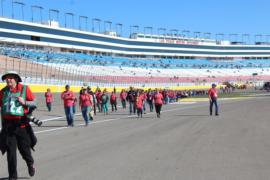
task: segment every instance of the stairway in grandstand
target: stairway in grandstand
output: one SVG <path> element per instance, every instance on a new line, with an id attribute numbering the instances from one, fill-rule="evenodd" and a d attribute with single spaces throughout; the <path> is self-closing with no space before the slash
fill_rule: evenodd
<path id="1" fill-rule="evenodd" d="M 26 49 L 19 47 L 5 47 L 0 47 L 1 73 L 8 69 L 12 69 L 18 71 L 25 77 L 24 81 L 32 83 L 47 83 L 56 84 L 65 82 L 66 83 L 75 84 L 81 82 L 105 83 L 130 84 L 140 85 L 145 84 L 170 84 L 189 83 L 212 82 L 235 81 L 242 81 L 253 80 L 255 73 L 257 80 L 263 80 L 270 77 L 270 61 L 266 59 L 233 60 L 229 61 L 200 59 L 140 59 L 95 55 L 79 53 L 57 52 L 41 50 Z"/>

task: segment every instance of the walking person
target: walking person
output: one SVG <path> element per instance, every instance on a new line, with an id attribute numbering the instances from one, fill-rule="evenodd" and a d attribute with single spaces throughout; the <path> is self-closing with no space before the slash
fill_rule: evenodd
<path id="1" fill-rule="evenodd" d="M 98 88 L 96 89 L 96 93 L 97 107 L 99 112 L 100 112 L 104 111 L 102 109 L 102 104 L 101 99 L 102 93 L 100 89 Z"/>
<path id="2" fill-rule="evenodd" d="M 129 103 L 129 112 L 131 116 L 132 112 L 135 114 L 136 110 L 135 104 L 136 96 L 136 91 L 132 88 L 134 87 L 130 87 L 130 89 L 127 94 L 127 98 L 126 98 Z"/>
<path id="3" fill-rule="evenodd" d="M 0 147 L 5 147 L 4 149 L 2 148 L 2 152 L 7 152 L 8 171 L 9 175 L 9 180 L 17 180 L 18 176 L 17 169 L 17 154 L 16 149 L 18 149 L 23 158 L 26 162 L 28 168 L 28 172 L 30 176 L 35 176 L 34 160 L 31 153 L 31 148 L 33 148 L 37 141 L 31 126 L 27 117 L 28 109 L 36 106 L 35 98 L 29 87 L 20 83 L 22 80 L 18 73 L 15 71 L 9 71 L 2 76 L 2 80 L 6 82 L 6 86 L 0 91 L 0 101 L 2 122 L 1 137 Z"/>
<path id="4" fill-rule="evenodd" d="M 146 102 L 145 104 L 146 100 L 147 96 L 146 97 L 146 92 L 143 90 L 141 90 L 142 95 L 143 99 L 143 113 L 146 114 Z"/>
<path id="5" fill-rule="evenodd" d="M 68 127 L 73 127 L 74 125 L 74 104 L 75 96 L 73 92 L 73 91 L 70 90 L 70 86 L 68 85 L 65 86 L 65 91 L 61 93 L 61 98 L 64 102 L 64 107 L 67 123 Z"/>
<path id="6" fill-rule="evenodd" d="M 212 115 L 213 105 L 215 105 L 215 115 L 218 116 L 219 114 L 217 101 L 218 95 L 218 90 L 216 88 L 216 84 L 212 84 L 212 88 L 209 89 L 208 92 L 209 99 L 210 105 L 209 109 L 210 113 L 210 115 Z"/>
<path id="7" fill-rule="evenodd" d="M 125 109 L 126 109 L 126 102 L 127 94 L 125 90 L 126 89 L 122 89 L 121 94 L 120 92 L 120 97 L 122 105 L 122 108 Z"/>
<path id="8" fill-rule="evenodd" d="M 136 106 L 138 118 L 141 117 L 142 119 L 143 110 L 143 106 L 145 99 L 143 91 L 140 91 L 136 99 Z"/>
<path id="9" fill-rule="evenodd" d="M 108 111 L 109 97 L 107 93 L 107 91 L 105 88 L 101 96 L 101 101 L 102 107 L 104 114 L 104 115 L 108 115 Z"/>
<path id="10" fill-rule="evenodd" d="M 45 96 L 45 100 L 47 108 L 50 113 L 51 109 L 51 108 L 53 100 L 53 96 L 51 92 L 50 88 L 48 88 L 47 91 L 44 96 Z"/>
<path id="11" fill-rule="evenodd" d="M 85 122 L 85 126 L 88 126 L 90 118 L 89 114 L 92 109 L 92 97 L 91 95 L 87 93 L 87 89 L 85 88 L 83 88 L 79 98 L 79 104 L 81 108 L 82 115 L 83 117 Z"/>
<path id="12" fill-rule="evenodd" d="M 153 112 L 153 106 L 154 108 L 153 103 L 154 95 L 151 89 L 149 89 L 146 95 L 147 101 L 147 102 L 149 105 L 150 112 Z"/>
<path id="13" fill-rule="evenodd" d="M 160 118 L 160 115 L 162 114 L 160 114 L 163 102 L 163 95 L 157 90 L 155 95 L 154 96 L 154 100 L 156 113 L 158 118 Z"/>
<path id="14" fill-rule="evenodd" d="M 114 90 L 111 94 L 110 99 L 110 103 L 112 108 L 112 112 L 117 111 L 117 98 L 115 93 Z"/>
<path id="15" fill-rule="evenodd" d="M 76 112 L 76 108 L 77 102 L 77 98 L 75 97 L 73 101 L 73 113 L 75 116 Z"/>
<path id="16" fill-rule="evenodd" d="M 96 107 L 97 101 L 95 93 L 90 89 L 92 88 L 88 86 L 87 89 L 87 93 L 91 95 L 92 97 L 92 104 L 93 110 L 90 112 L 94 111 L 94 115 L 96 115 Z"/>

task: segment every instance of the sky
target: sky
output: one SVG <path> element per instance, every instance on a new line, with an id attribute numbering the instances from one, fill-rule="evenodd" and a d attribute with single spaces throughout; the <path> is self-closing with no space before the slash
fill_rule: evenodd
<path id="1" fill-rule="evenodd" d="M 172 29 L 178 29 L 179 31 L 188 30 L 191 32 L 211 32 L 211 37 L 216 38 L 216 33 L 225 33 L 224 38 L 241 38 L 243 34 L 250 34 L 250 39 L 254 39 L 254 35 L 258 35 L 262 34 L 264 36 L 255 36 L 258 39 L 270 38 L 270 24 L 270 13 L 269 9 L 270 5 L 270 0 L 15 0 L 25 4 L 24 9 L 24 20 L 31 21 L 31 6 L 34 5 L 42 6 L 44 8 L 42 12 L 43 20 L 48 19 L 49 9 L 56 9 L 60 11 L 59 18 L 60 24 L 64 27 L 65 17 L 65 13 L 71 12 L 75 14 L 74 19 L 74 25 L 77 29 L 79 25 L 79 16 L 87 16 L 89 21 L 88 28 L 92 29 L 91 19 L 97 18 L 102 20 L 101 27 L 101 31 L 104 27 L 104 21 L 112 21 L 112 29 L 115 29 L 115 24 L 119 23 L 123 24 L 122 29 L 124 37 L 130 34 L 130 26 L 139 25 L 139 32 L 143 33 L 146 27 L 153 27 L 152 34 L 158 34 L 158 28 L 166 28 L 167 34 Z M 11 16 L 11 0 L 2 0 L 4 16 Z M 21 8 L 17 3 L 14 7 L 14 15 L 16 19 L 22 19 L 22 13 Z M 36 8 L 34 11 L 34 19 L 38 20 L 40 16 L 39 12 Z M 67 16 L 66 24 L 71 27 L 71 16 Z M 229 34 L 239 34 L 236 36 L 229 36 Z M 85 29 L 85 23 L 80 25 Z M 53 12 L 51 16 L 56 16 Z M 84 18 L 80 20 L 84 23 Z M 147 33 L 151 30 L 146 29 Z"/>

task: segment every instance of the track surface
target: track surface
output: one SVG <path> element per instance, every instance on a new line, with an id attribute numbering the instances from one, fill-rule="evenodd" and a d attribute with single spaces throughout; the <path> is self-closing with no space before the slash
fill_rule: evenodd
<path id="1" fill-rule="evenodd" d="M 270 180 L 270 174 L 270 119 L 270 97 L 261 97 L 246 99 L 219 101 L 220 107 L 220 116 L 208 116 L 208 102 L 203 102 L 172 104 L 163 106 L 161 119 L 156 118 L 155 114 L 147 112 L 142 119 L 135 116 L 129 116 L 128 110 L 121 109 L 107 116 L 99 113 L 88 127 L 84 127 L 82 116 L 78 115 L 75 119 L 76 126 L 72 128 L 66 128 L 62 102 L 56 97 L 53 111 L 49 113 L 43 104 L 42 96 L 39 95 L 39 110 L 34 114 L 42 120 L 47 120 L 42 127 L 33 127 L 39 140 L 34 153 L 35 163 L 37 170 L 34 180 L 150 180 Z M 21 179 L 29 179 L 27 172 L 26 164 L 18 153 L 18 172 Z M 7 177 L 7 171 L 6 156 L 0 156 L 0 180 Z M 80 114 L 78 107 L 76 112 Z"/>

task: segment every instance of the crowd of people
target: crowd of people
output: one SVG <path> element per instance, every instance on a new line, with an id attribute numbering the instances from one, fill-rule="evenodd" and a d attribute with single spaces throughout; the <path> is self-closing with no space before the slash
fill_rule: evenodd
<path id="1" fill-rule="evenodd" d="M 137 114 L 137 116 L 142 118 L 143 114 L 146 114 L 146 106 L 149 105 L 149 111 L 153 112 L 155 108 L 157 117 L 160 118 L 160 114 L 162 105 L 177 102 L 182 98 L 209 94 L 208 90 L 191 90 L 179 91 L 164 89 L 150 89 L 146 90 L 142 89 L 138 89 L 131 87 L 128 89 L 122 89 L 120 93 L 118 94 L 115 89 L 110 93 L 106 88 L 102 91 L 99 87 L 94 91 L 89 87 L 82 87 L 79 93 L 79 97 L 77 98 L 74 92 L 70 90 L 70 85 L 65 85 L 65 91 L 61 93 L 61 98 L 63 101 L 66 118 L 68 127 L 74 127 L 74 115 L 76 111 L 76 104 L 79 99 L 79 106 L 81 110 L 82 116 L 85 122 L 85 126 L 88 126 L 89 122 L 93 120 L 98 111 L 98 113 L 103 113 L 105 116 L 109 114 L 109 105 L 111 108 L 111 112 L 116 112 L 118 108 L 117 107 L 118 102 L 120 102 L 123 109 L 127 109 L 128 104 L 128 111 L 130 115 Z M 51 109 L 53 99 L 52 94 L 48 88 L 45 94 L 45 100 L 49 112 Z"/>
<path id="2" fill-rule="evenodd" d="M 137 114 L 137 116 L 142 118 L 143 114 L 146 114 L 146 104 L 148 104 L 150 112 L 153 112 L 155 107 L 158 119 L 160 115 L 162 105 L 177 101 L 176 91 L 160 90 L 156 89 L 154 90 L 150 89 L 146 91 L 142 89 L 136 89 L 132 87 L 128 90 L 124 89 L 117 95 L 115 88 L 112 92 L 108 92 L 107 89 L 102 90 L 98 87 L 95 92 L 89 87 L 82 87 L 79 93 L 79 97 L 77 98 L 74 92 L 70 90 L 70 86 L 66 84 L 65 89 L 61 94 L 61 98 L 63 101 L 66 118 L 68 127 L 74 127 L 74 117 L 76 104 L 78 98 L 79 102 L 79 106 L 81 110 L 82 116 L 85 122 L 85 126 L 88 126 L 89 122 L 93 120 L 95 115 L 98 113 L 103 113 L 105 116 L 109 114 L 109 106 L 111 106 L 111 112 L 116 112 L 118 109 L 117 105 L 120 101 L 123 109 L 127 109 L 127 103 L 129 106 L 129 115 Z M 50 89 L 47 89 L 47 91 L 44 96 L 45 96 L 45 100 L 48 111 L 51 111 L 51 108 L 53 100 L 52 94 Z"/>
<path id="3" fill-rule="evenodd" d="M 2 128 L 0 132 L 0 149 L 3 154 L 7 153 L 8 170 L 9 174 L 9 180 L 18 180 L 17 167 L 17 148 L 25 161 L 28 168 L 29 175 L 34 177 L 35 173 L 34 160 L 32 156 L 31 151 L 37 143 L 37 139 L 31 126 L 29 115 L 36 106 L 35 97 L 29 86 L 21 84 L 22 80 L 18 73 L 14 71 L 8 71 L 2 76 L 2 80 L 6 82 L 6 86 L 0 90 L 0 102 L 2 122 Z M 71 90 L 69 85 L 65 85 L 65 90 L 61 94 L 61 98 L 63 101 L 66 118 L 68 127 L 74 127 L 74 115 L 76 111 L 76 104 L 79 103 L 80 108 L 86 127 L 98 112 L 103 113 L 105 116 L 109 114 L 109 105 L 111 105 L 111 111 L 114 112 L 118 110 L 117 105 L 118 95 L 123 109 L 127 109 L 127 103 L 129 106 L 129 115 L 136 114 L 138 118 L 142 118 L 146 111 L 146 104 L 148 104 L 150 112 L 156 111 L 157 118 L 161 118 L 161 111 L 163 104 L 167 104 L 171 102 L 175 102 L 180 97 L 181 93 L 180 91 L 152 89 L 144 90 L 131 87 L 127 90 L 123 89 L 119 95 L 116 92 L 115 88 L 110 94 L 107 89 L 101 90 L 98 87 L 94 93 L 90 87 L 82 87 L 77 98 L 75 93 Z M 218 96 L 218 91 L 214 83 L 208 92 L 210 104 L 209 112 L 211 116 L 213 106 L 215 106 L 215 115 L 219 116 L 217 100 Z M 53 99 L 53 95 L 50 89 L 47 90 L 44 95 L 47 108 L 49 112 L 52 110 Z M 197 92 L 201 94 L 206 92 Z"/>

